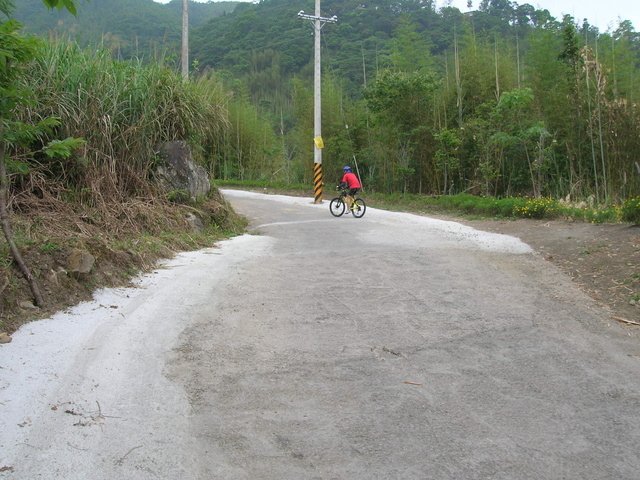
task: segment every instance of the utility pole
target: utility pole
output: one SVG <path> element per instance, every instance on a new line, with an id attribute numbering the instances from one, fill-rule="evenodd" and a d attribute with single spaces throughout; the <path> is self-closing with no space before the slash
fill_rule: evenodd
<path id="1" fill-rule="evenodd" d="M 321 29 L 327 22 L 332 23 L 338 22 L 335 15 L 329 18 L 321 16 L 320 9 L 320 0 L 315 0 L 315 15 L 311 15 L 305 14 L 303 10 L 298 13 L 299 18 L 312 21 L 314 28 L 314 171 L 313 175 L 314 181 L 314 203 L 322 203 L 323 176 L 322 173 L 322 149 L 324 146 L 321 134 L 321 35 Z"/>
<path id="2" fill-rule="evenodd" d="M 181 56 L 181 65 L 182 75 L 185 80 L 187 80 L 189 75 L 189 57 L 188 52 L 189 48 L 188 33 L 189 28 L 188 21 L 188 0 L 182 0 L 182 33 Z"/>

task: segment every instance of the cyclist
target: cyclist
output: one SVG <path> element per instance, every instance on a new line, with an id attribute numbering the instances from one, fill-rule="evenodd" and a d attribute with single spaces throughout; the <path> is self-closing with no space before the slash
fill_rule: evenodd
<path id="1" fill-rule="evenodd" d="M 358 178 L 352 171 L 350 166 L 347 165 L 342 168 L 344 173 L 339 186 L 342 188 L 348 188 L 349 190 L 348 194 L 346 198 L 347 204 L 351 209 L 353 201 L 353 198 L 357 192 L 361 189 L 361 184 Z"/>

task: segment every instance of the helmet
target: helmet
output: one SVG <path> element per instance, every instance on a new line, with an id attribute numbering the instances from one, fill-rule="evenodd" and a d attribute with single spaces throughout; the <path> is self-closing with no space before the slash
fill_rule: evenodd
<path id="1" fill-rule="evenodd" d="M 347 165 L 343 167 L 343 171 L 346 173 L 347 172 L 351 172 L 352 170 L 350 166 Z"/>

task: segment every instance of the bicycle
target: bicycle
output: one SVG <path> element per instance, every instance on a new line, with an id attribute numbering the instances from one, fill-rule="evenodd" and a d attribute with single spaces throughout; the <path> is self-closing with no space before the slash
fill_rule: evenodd
<path id="1" fill-rule="evenodd" d="M 349 189 L 338 186 L 335 188 L 340 191 L 339 197 L 334 198 L 330 201 L 329 208 L 332 215 L 336 217 L 339 217 L 344 214 L 347 207 L 347 203 L 346 198 L 349 194 Z M 366 213 L 366 205 L 363 199 L 358 197 L 354 197 L 349 208 L 353 216 L 360 219 Z"/>

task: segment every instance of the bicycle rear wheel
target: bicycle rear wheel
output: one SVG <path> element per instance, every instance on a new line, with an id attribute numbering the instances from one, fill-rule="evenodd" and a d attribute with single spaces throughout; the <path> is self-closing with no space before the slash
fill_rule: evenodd
<path id="1" fill-rule="evenodd" d="M 352 215 L 357 218 L 361 218 L 365 214 L 366 210 L 366 205 L 363 199 L 360 198 L 356 198 L 353 203 L 351 210 Z"/>
<path id="2" fill-rule="evenodd" d="M 330 201 L 329 208 L 332 215 L 336 217 L 340 217 L 344 213 L 345 209 L 345 204 L 340 197 L 336 197 Z"/>

